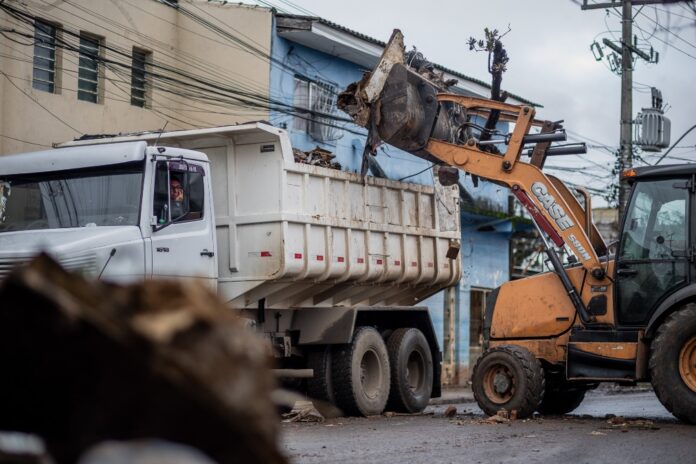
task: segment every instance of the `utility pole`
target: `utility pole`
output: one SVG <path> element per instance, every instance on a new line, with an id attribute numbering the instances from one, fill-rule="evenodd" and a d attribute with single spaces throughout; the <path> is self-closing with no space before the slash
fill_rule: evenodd
<path id="1" fill-rule="evenodd" d="M 604 44 L 621 55 L 621 91 L 620 152 L 620 164 L 622 169 L 628 169 L 632 167 L 633 161 L 633 121 L 632 98 L 633 88 L 632 84 L 633 56 L 635 54 L 648 61 L 651 57 L 637 48 L 637 44 L 634 44 L 632 27 L 633 23 L 633 14 L 632 9 L 633 5 L 643 5 L 676 3 L 680 0 L 613 0 L 601 3 L 589 3 L 588 0 L 583 0 L 582 10 L 602 9 L 622 7 L 622 37 L 621 44 L 617 45 L 605 39 Z M 623 215 L 630 190 L 628 185 L 624 183 L 619 185 L 619 218 Z"/>
<path id="2" fill-rule="evenodd" d="M 633 114 L 632 105 L 632 94 L 633 90 L 632 81 L 633 55 L 632 51 L 627 44 L 632 44 L 632 29 L 633 21 L 631 0 L 623 0 L 622 15 L 622 64 L 621 105 L 620 156 L 620 165 L 622 169 L 627 169 L 631 168 L 633 164 L 632 123 Z M 622 217 L 626 209 L 626 203 L 630 192 L 630 188 L 626 182 L 619 183 L 619 217 Z"/>

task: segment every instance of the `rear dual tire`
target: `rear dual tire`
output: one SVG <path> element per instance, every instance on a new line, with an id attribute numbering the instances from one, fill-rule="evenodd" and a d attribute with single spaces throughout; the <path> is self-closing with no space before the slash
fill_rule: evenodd
<path id="1" fill-rule="evenodd" d="M 358 327 L 355 332 L 351 344 L 337 346 L 333 352 L 332 377 L 334 388 L 335 404 L 347 415 L 360 415 L 367 416 L 381 414 L 385 407 L 389 396 L 390 380 L 389 358 L 386 346 L 379 332 L 371 327 Z"/>
<path id="2" fill-rule="evenodd" d="M 420 330 L 413 328 L 401 328 L 394 331 L 387 340 L 387 349 L 389 356 L 390 364 L 391 384 L 387 409 L 393 411 L 409 413 L 417 413 L 423 411 L 429 403 L 432 392 L 433 380 L 433 363 L 429 345 L 424 335 Z"/>
<path id="3" fill-rule="evenodd" d="M 386 409 L 399 412 L 414 413 L 420 412 L 428 405 L 432 391 L 434 368 L 429 344 L 421 331 L 414 328 L 399 328 L 390 333 L 386 343 L 378 331 L 371 327 L 360 327 L 355 330 L 351 344 L 327 347 L 321 356 L 321 350 L 316 352 L 313 362 L 310 356 L 310 364 L 315 371 L 315 378 L 308 384 L 310 396 L 313 390 L 316 398 L 331 401 L 347 415 L 358 415 L 367 416 L 381 414 Z M 330 363 L 331 367 L 327 376 L 327 358 L 331 359 Z"/>

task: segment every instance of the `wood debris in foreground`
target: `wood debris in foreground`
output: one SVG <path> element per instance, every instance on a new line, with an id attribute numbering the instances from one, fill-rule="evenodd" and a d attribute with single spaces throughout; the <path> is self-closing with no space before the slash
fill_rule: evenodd
<path id="1" fill-rule="evenodd" d="M 0 288 L 0 364 L 5 381 L 0 382 L 0 429 L 28 432 L 41 436 L 57 464 L 75 462 L 86 449 L 105 440 L 133 440 L 141 438 L 155 438 L 192 446 L 220 463 L 285 463 L 278 446 L 278 421 L 271 397 L 274 382 L 270 369 L 271 359 L 266 344 L 207 289 L 195 282 L 165 282 L 149 281 L 143 285 L 116 286 L 67 273 L 47 255 L 41 255 L 27 266 L 11 273 Z"/>

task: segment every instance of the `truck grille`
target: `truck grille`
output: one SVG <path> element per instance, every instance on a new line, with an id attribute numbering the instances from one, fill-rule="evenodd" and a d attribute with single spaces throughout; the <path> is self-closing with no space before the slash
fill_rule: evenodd
<path id="1" fill-rule="evenodd" d="M 97 270 L 96 261 L 96 255 L 90 252 L 77 255 L 63 255 L 55 256 L 56 259 L 64 269 L 72 272 L 76 272 L 84 274 L 96 274 Z M 0 253 L 0 280 L 4 279 L 14 268 L 29 263 L 37 254 L 25 255 L 3 256 Z"/>

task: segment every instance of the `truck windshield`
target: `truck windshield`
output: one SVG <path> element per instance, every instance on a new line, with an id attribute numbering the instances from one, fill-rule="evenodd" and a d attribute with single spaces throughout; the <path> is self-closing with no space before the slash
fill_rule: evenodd
<path id="1" fill-rule="evenodd" d="M 138 162 L 104 167 L 67 171 L 27 174 L 12 176 L 0 176 L 0 232 L 80 227 L 138 225 L 143 175 L 143 162 Z"/>

